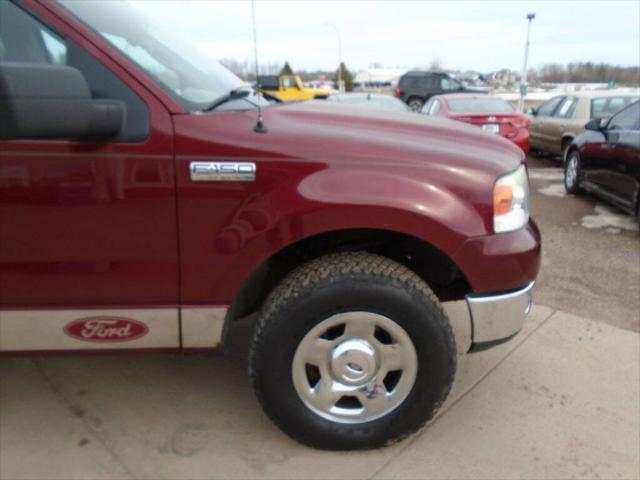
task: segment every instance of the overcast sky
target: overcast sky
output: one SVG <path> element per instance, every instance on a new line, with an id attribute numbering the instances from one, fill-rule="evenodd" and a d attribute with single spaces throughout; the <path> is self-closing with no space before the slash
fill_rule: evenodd
<path id="1" fill-rule="evenodd" d="M 628 66 L 640 64 L 640 0 L 620 1 L 552 1 L 548 0 L 528 1 L 393 1 L 389 0 L 367 1 L 282 1 L 256 0 L 256 13 L 259 57 L 262 63 L 289 61 L 294 69 L 332 69 L 338 64 L 338 37 L 328 23 L 335 25 L 342 34 L 342 58 L 350 69 L 358 70 L 376 62 L 389 66 L 407 67 L 428 66 L 435 58 L 446 68 L 487 72 L 503 68 L 521 70 L 526 32 L 526 13 L 536 12 L 531 35 L 530 66 L 575 61 L 604 62 Z M 250 0 L 176 2 L 167 0 L 158 2 L 145 1 L 139 6 L 160 20 L 178 26 L 182 34 L 191 37 L 215 58 L 253 59 L 253 50 Z"/>

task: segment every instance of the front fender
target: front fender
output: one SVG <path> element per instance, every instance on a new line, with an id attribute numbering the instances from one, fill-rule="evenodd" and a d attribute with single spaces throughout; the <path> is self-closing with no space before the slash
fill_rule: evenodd
<path id="1" fill-rule="evenodd" d="M 376 170 L 359 166 L 337 169 L 325 169 L 308 176 L 301 181 L 298 188 L 299 194 L 309 201 L 323 203 L 330 213 L 327 228 L 336 222 L 330 218 L 341 219 L 345 216 L 339 213 L 341 209 L 348 207 L 358 212 L 354 221 L 359 222 L 364 221 L 369 224 L 363 228 L 379 228 L 401 232 L 424 240 L 446 253 L 453 254 L 460 243 L 469 237 L 486 233 L 483 219 L 471 204 L 439 183 L 413 176 L 407 171 Z"/>
<path id="2" fill-rule="evenodd" d="M 215 303 L 228 304 L 255 270 L 273 255 L 285 248 L 303 239 L 327 232 L 356 229 L 376 229 L 400 233 L 423 240 L 451 257 L 467 238 L 485 233 L 485 224 L 479 213 L 464 199 L 445 188 L 428 181 L 422 181 L 405 174 L 383 172 L 361 167 L 322 169 L 307 175 L 294 185 L 283 185 L 247 199 L 218 233 L 212 246 L 219 254 L 216 264 L 219 269 L 210 291 L 217 293 Z"/>

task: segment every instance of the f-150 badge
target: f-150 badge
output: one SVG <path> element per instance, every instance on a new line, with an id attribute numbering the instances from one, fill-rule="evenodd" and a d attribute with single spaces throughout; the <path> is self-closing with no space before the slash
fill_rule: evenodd
<path id="1" fill-rule="evenodd" d="M 235 162 L 190 162 L 190 176 L 192 181 L 235 181 L 250 182 L 255 180 L 256 172 L 256 163 L 246 162 L 239 163 Z"/>

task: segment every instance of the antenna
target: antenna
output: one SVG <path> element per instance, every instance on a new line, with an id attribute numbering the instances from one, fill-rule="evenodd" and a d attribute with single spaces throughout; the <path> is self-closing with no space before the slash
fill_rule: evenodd
<path id="1" fill-rule="evenodd" d="M 258 100 L 258 115 L 256 124 L 254 127 L 254 131 L 257 133 L 266 133 L 269 131 L 264 124 L 262 115 L 260 93 L 260 85 L 258 80 L 259 70 L 258 56 L 257 41 L 256 26 L 255 13 L 255 0 L 251 0 L 252 15 L 253 35 L 254 48 L 255 64 L 255 69 L 256 81 Z"/>

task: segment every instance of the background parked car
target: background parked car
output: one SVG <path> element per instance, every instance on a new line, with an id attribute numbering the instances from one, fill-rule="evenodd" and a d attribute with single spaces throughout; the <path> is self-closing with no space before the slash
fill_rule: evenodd
<path id="1" fill-rule="evenodd" d="M 408 105 L 414 111 L 420 111 L 426 101 L 434 95 L 446 93 L 464 92 L 483 93 L 485 91 L 477 90 L 467 89 L 458 81 L 445 73 L 417 71 L 409 71 L 400 78 L 395 92 L 396 96 Z"/>
<path id="2" fill-rule="evenodd" d="M 526 155 L 529 151 L 529 131 L 530 121 L 525 115 L 515 111 L 513 107 L 506 101 L 496 96 L 472 94 L 439 95 L 432 97 L 424 106 L 422 110 L 423 114 L 434 116 L 443 116 L 451 119 L 476 125 L 488 132 L 498 134 L 510 140 L 520 147 Z"/>
<path id="3" fill-rule="evenodd" d="M 376 108 L 399 111 L 412 111 L 409 107 L 399 99 L 389 95 L 370 93 L 346 93 L 348 94 L 336 95 L 332 95 L 327 98 L 328 101 L 366 106 Z"/>
<path id="4" fill-rule="evenodd" d="M 281 101 L 291 101 L 317 99 L 326 99 L 332 92 L 327 88 L 319 88 L 305 87 L 300 79 L 298 75 L 271 75 L 269 76 L 262 76 L 258 77 L 258 81 L 261 91 Z"/>
<path id="5" fill-rule="evenodd" d="M 592 119 L 586 126 L 586 131 L 575 139 L 568 148 L 565 170 L 565 188 L 570 193 L 589 192 L 638 217 L 640 222 L 640 102 L 635 102 L 612 117 L 608 120 Z"/>
<path id="6" fill-rule="evenodd" d="M 574 138 L 584 132 L 584 126 L 589 120 L 599 118 L 607 118 L 638 99 L 638 94 L 628 93 L 613 90 L 611 91 L 588 91 L 553 97 L 538 108 L 530 110 L 531 119 L 530 136 L 531 149 L 562 156 L 562 161 L 566 160 L 566 151 Z"/>

